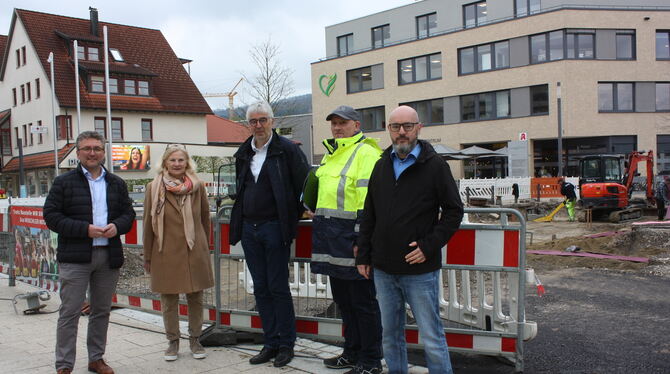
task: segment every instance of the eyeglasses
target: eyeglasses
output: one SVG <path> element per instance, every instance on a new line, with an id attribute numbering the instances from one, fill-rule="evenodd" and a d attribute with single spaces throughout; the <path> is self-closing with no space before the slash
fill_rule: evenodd
<path id="1" fill-rule="evenodd" d="M 392 123 L 388 124 L 388 128 L 393 132 L 398 132 L 402 126 L 405 132 L 409 132 L 413 130 L 414 128 L 418 123 L 407 122 L 405 123 Z"/>
<path id="2" fill-rule="evenodd" d="M 99 153 L 104 152 L 104 148 L 102 147 L 84 147 L 77 149 L 80 151 L 88 153 L 89 152 L 94 151 L 95 153 Z"/>
<path id="3" fill-rule="evenodd" d="M 262 118 L 255 119 L 251 119 L 248 121 L 250 126 L 257 126 L 255 125 L 260 124 L 263 126 L 267 124 L 269 120 L 267 117 L 260 117 Z"/>

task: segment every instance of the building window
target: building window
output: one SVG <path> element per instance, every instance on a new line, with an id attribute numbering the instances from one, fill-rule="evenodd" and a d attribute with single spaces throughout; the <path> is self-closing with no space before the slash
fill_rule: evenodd
<path id="1" fill-rule="evenodd" d="M 41 93 L 40 83 L 40 79 L 38 77 L 36 80 L 35 78 L 35 83 L 36 99 L 40 97 Z"/>
<path id="2" fill-rule="evenodd" d="M 38 144 L 43 144 L 43 134 L 40 132 L 38 135 Z M 42 124 L 42 121 L 40 120 L 37 121 L 37 126 L 41 128 Z"/>
<path id="3" fill-rule="evenodd" d="M 599 112 L 630 112 L 634 110 L 634 87 L 633 83 L 598 83 L 598 106 Z"/>
<path id="4" fill-rule="evenodd" d="M 563 30 L 559 30 L 551 32 L 533 35 L 530 38 L 530 46 L 531 64 L 539 63 L 549 61 L 560 60 L 564 58 L 564 34 Z M 587 58 L 593 58 L 593 54 L 592 56 Z M 591 54 L 593 50 L 591 47 Z"/>
<path id="5" fill-rule="evenodd" d="M 77 48 L 77 59 L 80 60 L 84 60 L 86 59 L 85 48 L 84 46 L 79 45 Z"/>
<path id="6" fill-rule="evenodd" d="M 31 101 L 32 97 L 31 92 L 31 86 L 30 82 L 27 82 L 26 85 L 27 101 Z"/>
<path id="7" fill-rule="evenodd" d="M 440 79 L 442 78 L 441 52 L 436 54 L 426 55 L 398 61 L 399 81 L 400 85 L 417 82 Z"/>
<path id="8" fill-rule="evenodd" d="M 444 123 L 444 101 L 443 97 L 438 99 L 420 101 L 405 103 L 401 103 L 401 105 L 406 105 L 415 109 L 418 113 L 419 121 L 427 125 L 438 125 Z"/>
<path id="9" fill-rule="evenodd" d="M 616 59 L 621 60 L 630 60 L 635 59 L 635 35 L 633 30 L 630 31 L 626 30 L 618 30 L 616 34 Z"/>
<path id="10" fill-rule="evenodd" d="M 21 102 L 22 104 L 25 103 L 26 99 L 25 90 L 25 85 L 22 85 L 20 86 L 21 90 Z"/>
<path id="11" fill-rule="evenodd" d="M 99 61 L 99 52 L 98 48 L 93 47 L 89 47 L 87 48 L 88 56 L 88 60 L 93 61 Z"/>
<path id="12" fill-rule="evenodd" d="M 21 65 L 21 53 L 20 49 L 16 49 L 16 66 L 18 69 Z"/>
<path id="13" fill-rule="evenodd" d="M 115 140 L 123 140 L 123 122 L 122 118 L 112 118 L 112 139 Z"/>
<path id="14" fill-rule="evenodd" d="M 20 137 L 19 135 L 19 131 L 18 127 L 16 127 L 14 128 L 15 132 L 16 144 L 15 148 L 18 148 L 19 144 Z"/>
<path id="15" fill-rule="evenodd" d="M 57 128 L 58 130 L 57 135 L 57 139 L 59 140 L 72 139 L 72 117 L 69 115 L 60 115 L 56 117 Z"/>
<path id="16" fill-rule="evenodd" d="M 138 91 L 138 95 L 147 96 L 149 96 L 149 82 L 147 81 L 138 81 L 137 83 Z"/>
<path id="17" fill-rule="evenodd" d="M 119 93 L 118 86 L 118 79 L 114 78 L 110 78 L 109 81 L 109 86 L 110 94 L 117 94 Z"/>
<path id="18" fill-rule="evenodd" d="M 123 62 L 124 60 L 119 50 L 114 48 L 109 48 L 109 52 L 110 52 L 114 60 L 118 62 Z"/>
<path id="19" fill-rule="evenodd" d="M 0 129 L 0 138 L 2 151 L 2 155 L 12 156 L 12 151 L 11 147 L 12 145 L 10 128 Z"/>
<path id="20" fill-rule="evenodd" d="M 549 48 L 549 60 L 552 61 L 559 60 L 564 58 L 564 34 L 562 30 L 557 31 L 548 32 Z"/>
<path id="21" fill-rule="evenodd" d="M 670 31 L 666 30 L 661 30 L 656 32 L 656 60 L 665 60 L 670 59 Z"/>
<path id="22" fill-rule="evenodd" d="M 531 110 L 531 115 L 545 115 L 549 113 L 549 104 L 548 85 L 543 85 L 530 86 L 530 90 Z"/>
<path id="23" fill-rule="evenodd" d="M 486 1 L 475 2 L 477 3 L 468 4 L 463 6 L 463 22 L 464 28 L 468 28 L 477 26 L 481 25 L 485 23 L 487 19 L 487 5 Z"/>
<path id="24" fill-rule="evenodd" d="M 27 126 L 25 123 L 23 126 L 22 124 L 23 132 L 23 147 L 26 147 L 28 144 L 28 135 Z"/>
<path id="25" fill-rule="evenodd" d="M 540 0 L 515 0 L 515 16 L 520 17 L 539 12 L 541 8 Z"/>
<path id="26" fill-rule="evenodd" d="M 103 117 L 95 117 L 94 120 L 94 130 L 106 138 L 106 119 Z"/>
<path id="27" fill-rule="evenodd" d="M 347 93 L 353 93 L 376 89 L 383 88 L 383 64 L 375 65 L 347 71 Z"/>
<path id="28" fill-rule="evenodd" d="M 12 88 L 13 100 L 13 106 L 17 106 L 17 93 L 16 88 Z"/>
<path id="29" fill-rule="evenodd" d="M 594 38 L 595 36 L 593 31 L 583 30 L 568 30 L 566 33 L 566 39 L 567 59 L 593 59 L 595 55 L 594 50 Z"/>
<path id="30" fill-rule="evenodd" d="M 499 118 L 505 118 L 510 116 L 510 94 L 509 90 L 502 90 L 504 91 L 482 93 L 470 95 L 464 95 L 460 97 L 461 101 L 461 120 L 466 121 L 487 120 Z"/>
<path id="31" fill-rule="evenodd" d="M 31 146 L 35 145 L 34 144 L 34 135 L 31 128 L 32 128 L 32 123 L 29 123 L 27 126 L 29 130 L 30 133 L 28 145 Z"/>
<path id="32" fill-rule="evenodd" d="M 538 35 L 534 35 L 530 37 L 530 46 L 531 60 L 531 64 L 543 62 L 547 60 L 547 34 L 540 34 Z"/>
<path id="33" fill-rule="evenodd" d="M 136 95 L 136 82 L 133 80 L 124 80 L 124 94 L 129 95 Z"/>
<path id="34" fill-rule="evenodd" d="M 361 109 L 357 109 L 361 116 L 361 130 L 366 131 L 379 131 L 384 130 L 386 126 L 385 117 L 385 106 L 379 106 L 377 107 L 367 108 Z"/>
<path id="35" fill-rule="evenodd" d="M 385 25 L 379 26 L 371 29 L 372 37 L 372 48 L 380 48 L 385 46 L 390 38 L 390 25 Z"/>
<path id="36" fill-rule="evenodd" d="M 143 119 L 142 118 L 141 123 L 142 141 L 152 141 L 153 139 L 153 135 L 152 120 L 150 119 Z"/>
<path id="37" fill-rule="evenodd" d="M 670 111 L 670 83 L 656 83 L 656 111 Z"/>
<path id="38" fill-rule="evenodd" d="M 27 61 L 26 52 L 26 47 L 24 46 L 21 47 L 22 53 L 22 65 L 24 65 L 25 66 Z"/>
<path id="39" fill-rule="evenodd" d="M 458 51 L 459 57 L 459 73 L 461 75 L 498 69 L 509 68 L 509 40 L 499 42 L 481 45 L 474 47 L 463 48 Z"/>
<path id="40" fill-rule="evenodd" d="M 417 38 L 425 38 L 435 34 L 437 27 L 437 16 L 435 12 L 430 14 L 424 15 L 416 17 Z"/>
<path id="41" fill-rule="evenodd" d="M 353 34 L 354 33 L 341 36 L 337 37 L 337 41 L 338 51 L 337 49 L 338 56 L 344 56 L 348 55 L 353 52 Z"/>
<path id="42" fill-rule="evenodd" d="M 92 76 L 91 79 L 91 92 L 99 93 L 103 93 L 105 92 L 104 87 L 104 77 L 100 76 Z"/>

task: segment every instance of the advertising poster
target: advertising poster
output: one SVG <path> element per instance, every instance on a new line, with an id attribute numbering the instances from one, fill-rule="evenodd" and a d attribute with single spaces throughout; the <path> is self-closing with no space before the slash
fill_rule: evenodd
<path id="1" fill-rule="evenodd" d="M 115 171 L 150 170 L 150 147 L 147 145 L 127 144 L 129 145 L 113 144 L 112 159 L 113 167 Z"/>
<path id="2" fill-rule="evenodd" d="M 10 211 L 11 223 L 16 242 L 14 262 L 16 279 L 28 282 L 49 279 L 56 280 L 58 271 L 56 258 L 57 234 L 50 232 L 43 219 L 41 207 L 11 206 Z"/>

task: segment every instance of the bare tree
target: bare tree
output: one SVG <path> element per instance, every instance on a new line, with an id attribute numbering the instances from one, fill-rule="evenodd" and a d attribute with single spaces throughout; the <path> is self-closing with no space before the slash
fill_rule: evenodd
<path id="1" fill-rule="evenodd" d="M 252 60 L 257 69 L 257 73 L 253 76 L 249 77 L 243 74 L 245 79 L 251 87 L 251 95 L 254 99 L 268 102 L 275 113 L 280 109 L 287 109 L 279 107 L 286 105 L 285 101 L 294 91 L 294 86 L 292 77 L 293 71 L 288 67 L 282 65 L 280 58 L 281 51 L 278 45 L 273 43 L 270 37 L 266 41 L 252 46 L 249 52 Z"/>
<path id="2" fill-rule="evenodd" d="M 222 165 L 234 163 L 234 159 L 231 157 L 205 156 L 194 156 L 192 157 L 196 165 L 196 171 L 200 173 L 212 173 L 212 181 L 217 181 L 217 173 L 219 169 Z"/>

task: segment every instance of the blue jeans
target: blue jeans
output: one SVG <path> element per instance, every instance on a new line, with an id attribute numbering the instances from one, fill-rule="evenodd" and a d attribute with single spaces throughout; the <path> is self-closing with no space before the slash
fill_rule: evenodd
<path id="1" fill-rule="evenodd" d="M 288 265 L 290 254 L 290 245 L 282 245 L 282 238 L 280 225 L 278 221 L 273 221 L 257 224 L 250 223 L 245 221 L 243 225 L 242 239 L 241 239 L 246 261 L 252 277 L 257 308 L 261 318 L 265 341 L 265 347 L 276 349 L 283 347 L 293 348 L 296 338 L 295 314 L 291 295 L 288 283 L 289 272 Z"/>
<path id="2" fill-rule="evenodd" d="M 389 374 L 408 374 L 408 366 L 405 333 L 406 316 L 405 303 L 409 303 L 419 329 L 420 339 L 424 345 L 424 352 L 430 374 L 446 374 L 453 373 L 443 327 L 439 312 L 439 270 L 428 273 L 416 275 L 398 275 L 388 274 L 376 268 L 373 272 L 377 295 L 382 317 L 384 358 L 389 369 Z"/>

